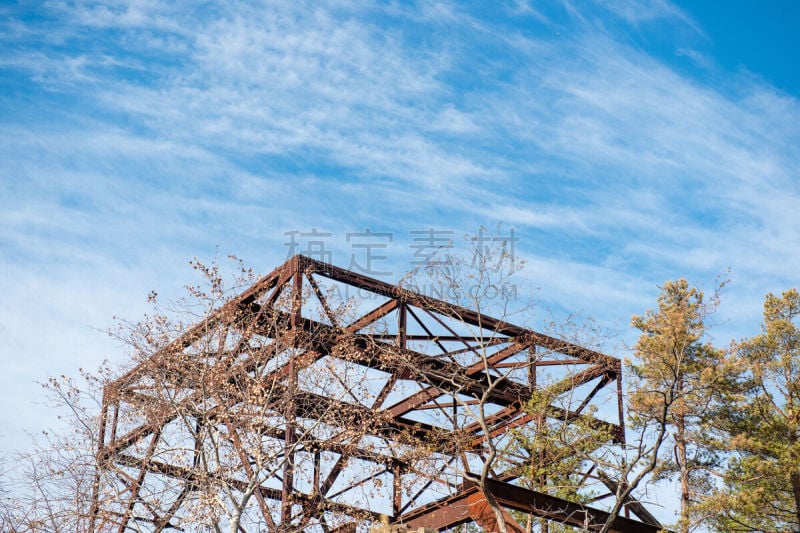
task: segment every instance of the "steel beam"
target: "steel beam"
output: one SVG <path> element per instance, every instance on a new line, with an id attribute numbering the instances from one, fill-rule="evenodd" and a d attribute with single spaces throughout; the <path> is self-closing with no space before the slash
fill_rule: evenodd
<path id="1" fill-rule="evenodd" d="M 113 464 L 136 469 L 139 477 L 131 478 L 131 501 L 119 529 L 128 528 L 140 486 L 150 474 L 184 480 L 184 488 L 165 516 L 150 520 L 158 529 L 170 526 L 170 520 L 201 479 L 195 469 L 156 461 L 155 447 L 162 430 L 180 416 L 196 417 L 197 424 L 226 424 L 242 468 L 236 476 L 206 473 L 205 480 L 243 491 L 258 475 L 250 464 L 239 432 L 246 428 L 260 436 L 283 439 L 287 450 L 279 489 L 258 485 L 255 498 L 269 528 L 278 529 L 297 519 L 305 525 L 318 518 L 326 530 L 324 510 L 376 519 L 378 514 L 326 498 L 351 458 L 381 464 L 392 478 L 391 505 L 395 521 L 440 529 L 471 521 L 491 532 L 497 529 L 496 518 L 483 491 L 467 480 L 456 494 L 403 514 L 405 508 L 413 507 L 419 494 L 404 502 L 402 488 L 403 477 L 416 475 L 413 463 L 366 450 L 346 438 L 308 439 L 298 433 L 300 419 L 318 420 L 336 414 L 325 422 L 349 427 L 367 428 L 361 433 L 409 445 L 401 436 L 426 442 L 432 452 L 454 461 L 467 452 L 481 453 L 487 440 L 534 421 L 541 414 L 567 422 L 578 421 L 608 430 L 618 442 L 624 439 L 620 361 L 613 357 L 449 303 L 302 256 L 295 256 L 180 336 L 169 345 L 106 387 L 102 408 L 103 437 L 99 440 L 97 457 L 101 468 Z M 390 374 L 373 405 L 363 405 L 299 389 L 297 373 L 327 355 Z M 595 530 L 610 517 L 603 511 L 512 485 L 502 473 L 482 486 L 505 509 L 522 511 L 545 519 Z M 442 395 L 479 397 L 500 410 L 485 419 L 488 435 L 477 422 L 460 428 L 443 428 L 409 418 Z M 238 425 L 234 412 L 192 412 L 193 403 L 215 388 L 202 380 L 207 370 L 220 380 L 215 398 L 220 406 L 245 405 L 253 387 L 269 387 L 273 400 L 262 406 L 265 412 L 281 414 L 286 423 L 279 428 L 259 427 L 251 421 Z M 319 276 L 388 298 L 349 324 L 340 323 L 314 276 Z M 596 379 L 601 378 L 575 411 L 551 405 L 542 413 L 526 413 L 524 404 L 534 393 L 560 395 Z M 596 393 L 616 380 L 620 422 L 615 425 L 581 413 Z M 177 404 L 137 391 L 149 375 L 171 380 L 171 386 L 184 388 L 190 396 Z M 294 481 L 293 453 L 304 450 L 315 455 L 312 493 L 299 492 Z M 588 368 L 543 388 L 536 383 L 536 366 L 589 364 Z M 121 404 L 148 406 L 146 422 L 118 437 L 117 413 Z M 317 297 L 330 324 L 304 317 L 302 294 L 305 281 Z M 382 408 L 397 381 L 414 379 L 423 389 Z M 296 356 L 260 376 L 259 370 L 281 346 L 298 351 Z M 255 333 L 271 338 L 270 352 L 253 353 L 242 361 L 241 353 Z M 612 532 L 656 531 L 655 526 L 616 516 Z M 362 333 L 369 326 L 397 311 L 397 332 Z M 189 351 L 207 335 L 218 335 L 220 347 L 195 356 Z M 435 343 L 443 353 L 435 356 L 409 349 L 409 341 Z M 328 475 L 321 475 L 320 451 L 340 454 Z M 509 370 L 528 366 L 529 380 L 523 384 L 507 378 Z M 125 451 L 152 435 L 143 457 L 136 457 Z M 477 336 L 461 335 L 448 319 L 478 329 Z M 466 365 L 457 363 L 454 355 L 472 352 L 481 360 Z M 632 500 L 625 505 L 647 521 L 653 516 Z M 276 523 L 266 500 L 279 501 L 281 524 Z M 273 306 L 283 294 L 290 296 L 290 309 L 282 312 Z M 241 335 L 235 348 L 226 347 L 229 329 Z M 508 531 L 521 533 L 522 529 L 505 510 Z M 408 320 L 416 321 L 425 333 L 410 333 Z M 91 512 L 93 522 L 101 514 L 100 504 L 94 501 Z M 507 361 L 528 349 L 527 361 Z M 449 350 L 443 342 L 463 343 L 464 348 Z M 303 517 L 291 516 L 296 505 L 303 506 Z M 343 339 L 351 347 L 343 356 L 339 350 Z M 447 335 L 434 335 L 434 321 Z M 453 441 L 466 442 L 466 449 L 455 449 Z M 217 362 L 206 366 L 206 355 Z M 447 404 L 455 410 L 460 399 Z M 543 359 L 550 352 L 559 358 Z M 492 354 L 487 348 L 500 345 Z"/>

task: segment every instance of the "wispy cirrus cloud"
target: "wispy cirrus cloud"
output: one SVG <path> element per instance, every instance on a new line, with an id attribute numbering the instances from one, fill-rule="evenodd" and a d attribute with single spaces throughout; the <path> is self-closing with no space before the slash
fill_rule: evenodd
<path id="1" fill-rule="evenodd" d="M 389 3 L 376 7 L 347 2 L 210 2 L 51 1 L 36 7 L 5 7 L 0 29 L 0 268 L 7 275 L 0 285 L 7 302 L 0 310 L 0 352 L 5 361 L 23 353 L 34 364 L 19 363 L 0 388 L 16 387 L 14 396 L 0 396 L 0 411 L 14 413 L 15 398 L 35 396 L 31 378 L 96 364 L 105 354 L 121 357 L 93 327 L 104 327 L 115 313 L 136 317 L 146 290 L 177 291 L 187 276 L 186 259 L 211 255 L 217 247 L 241 254 L 266 271 L 285 257 L 285 230 L 314 228 L 337 233 L 331 244 L 346 254 L 345 232 L 367 228 L 394 233 L 391 268 L 399 274 L 409 266 L 409 229 L 453 228 L 455 237 L 502 219 L 519 234 L 518 251 L 543 304 L 568 312 L 578 310 L 624 331 L 630 315 L 652 305 L 659 282 L 681 276 L 707 283 L 731 265 L 733 280 L 723 327 L 733 335 L 752 333 L 763 293 L 795 284 L 793 265 L 800 264 L 797 170 L 800 162 L 800 102 L 752 77 L 720 74 L 686 56 L 696 43 L 676 40 L 673 58 L 654 54 L 632 37 L 651 30 L 704 36 L 689 15 L 666 1 L 582 4 L 509 2 L 480 7 L 460 2 Z M 3 420 L 18 443 L 24 420 Z"/>
<path id="2" fill-rule="evenodd" d="M 103 114 L 127 116 L 136 124 L 116 146 L 136 145 L 139 138 L 158 138 L 170 151 L 188 153 L 194 161 L 215 160 L 221 172 L 280 176 L 284 171 L 319 176 L 344 174 L 372 181 L 370 188 L 403 182 L 421 193 L 458 188 L 459 194 L 448 195 L 448 207 L 466 219 L 493 211 L 522 226 L 567 225 L 564 231 L 636 240 L 628 224 L 671 241 L 675 227 L 694 228 L 718 219 L 755 218 L 779 190 L 791 189 L 790 169 L 798 157 L 789 139 L 796 138 L 797 101 L 748 79 L 719 86 L 703 86 L 585 19 L 572 26 L 570 38 L 557 40 L 510 26 L 508 21 L 490 21 L 445 3 L 423 3 L 418 10 L 359 8 L 343 3 L 314 8 L 302 4 L 278 3 L 267 6 L 234 3 L 232 9 L 208 14 L 151 2 L 57 4 L 50 7 L 68 22 L 52 36 L 39 35 L 48 45 L 5 65 L 33 72 L 33 77 L 62 88 L 86 88 Z M 630 23 L 659 19 L 692 26 L 688 16 L 667 2 L 603 5 Z M 432 28 L 446 28 L 452 36 L 473 32 L 473 41 L 431 36 L 422 45 L 412 40 Z M 383 22 L 384 16 L 413 20 L 414 28 Z M 500 64 L 495 53 L 506 52 L 512 61 Z M 17 35 L 37 35 L 25 24 Z M 114 158 L 115 146 L 97 160 Z M 491 55 L 480 50 L 489 42 L 495 49 Z M 108 38 L 110 32 L 122 32 L 119 39 Z"/>
<path id="3" fill-rule="evenodd" d="M 637 26 L 642 23 L 663 19 L 671 20 L 678 20 L 698 33 L 703 32 L 686 12 L 667 0 L 647 0 L 643 1 L 633 0 L 619 0 L 615 1 L 599 0 L 597 4 L 618 16 L 631 25 Z"/>

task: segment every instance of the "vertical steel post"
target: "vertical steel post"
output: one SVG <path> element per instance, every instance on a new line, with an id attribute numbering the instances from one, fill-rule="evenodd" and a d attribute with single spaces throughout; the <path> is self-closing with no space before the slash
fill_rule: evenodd
<path id="1" fill-rule="evenodd" d="M 281 521 L 284 528 L 289 526 L 292 516 L 294 479 L 295 411 L 295 402 L 297 390 L 297 368 L 295 360 L 300 348 L 300 329 L 302 322 L 302 298 L 303 274 L 300 270 L 300 263 L 296 257 L 293 266 L 295 271 L 293 275 L 291 321 L 293 351 L 288 369 L 287 398 L 285 412 L 285 451 L 282 487 Z"/>
<path id="2" fill-rule="evenodd" d="M 397 341 L 399 347 L 404 349 L 406 346 L 406 338 L 407 316 L 407 304 L 401 300 L 398 306 L 397 315 L 398 313 L 398 336 Z"/>
<path id="3" fill-rule="evenodd" d="M 100 416 L 100 423 L 97 446 L 97 450 L 94 468 L 95 468 L 92 485 L 92 503 L 90 509 L 89 528 L 89 532 L 94 532 L 97 518 L 99 513 L 99 496 L 100 474 L 102 458 L 101 456 L 105 443 L 105 437 L 106 423 L 108 412 L 108 404 L 107 391 L 103 390 L 102 404 Z"/>
<path id="4" fill-rule="evenodd" d="M 393 508 L 392 506 L 393 519 L 399 517 L 402 507 L 402 477 L 403 471 L 399 461 L 393 465 Z"/>

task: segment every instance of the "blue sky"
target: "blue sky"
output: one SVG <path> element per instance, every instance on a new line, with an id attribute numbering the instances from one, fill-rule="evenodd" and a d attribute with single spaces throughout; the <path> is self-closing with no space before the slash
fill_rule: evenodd
<path id="1" fill-rule="evenodd" d="M 618 333 L 608 350 L 625 356 L 619 345 L 636 337 L 627 328 L 631 316 L 654 304 L 659 283 L 682 276 L 708 289 L 729 266 L 731 271 L 714 335 L 720 343 L 757 332 L 764 293 L 796 286 L 800 252 L 800 41 L 800 4 L 792 1 L 744 2 L 639 0 L 454 2 L 199 2 L 139 0 L 4 2 L 0 7 L 0 273 L 0 450 L 16 450 L 55 416 L 42 403 L 36 381 L 125 358 L 124 349 L 101 333 L 118 316 L 139 319 L 151 288 L 171 297 L 194 279 L 188 260 L 233 252 L 264 272 L 286 259 L 286 232 L 320 230 L 335 262 L 345 267 L 356 250 L 346 233 L 370 231 L 392 234 L 381 268 L 397 278 L 410 266 L 412 231 L 433 228 L 460 236 L 501 222 L 519 238 L 515 248 L 542 307 L 564 314 L 579 311 Z"/>

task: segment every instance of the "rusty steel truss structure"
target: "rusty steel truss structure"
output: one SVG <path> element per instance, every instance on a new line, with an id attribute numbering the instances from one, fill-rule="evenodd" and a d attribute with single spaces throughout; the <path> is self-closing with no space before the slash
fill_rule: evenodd
<path id="1" fill-rule="evenodd" d="M 195 530 L 192 520 L 225 524 L 238 519 L 240 531 L 351 531 L 387 515 L 392 523 L 442 530 L 472 521 L 489 532 L 498 530 L 489 496 L 502 508 L 509 531 L 522 532 L 519 516 L 533 516 L 536 525 L 547 520 L 595 530 L 610 517 L 590 502 L 611 496 L 615 485 L 589 460 L 579 462 L 576 493 L 591 486 L 581 503 L 552 495 L 544 486 L 526 482 L 525 453 L 513 440 L 545 423 L 584 425 L 606 431 L 608 446 L 624 441 L 621 364 L 618 359 L 445 301 L 302 256 L 295 256 L 106 386 L 103 400 L 91 521 L 92 531 L 132 531 Z M 628 501 L 624 515 L 614 518 L 612 532 L 657 532 L 661 526 L 638 502 Z M 530 398 L 545 389 L 552 402 L 532 412 Z M 485 469 L 492 449 L 499 452 Z"/>

